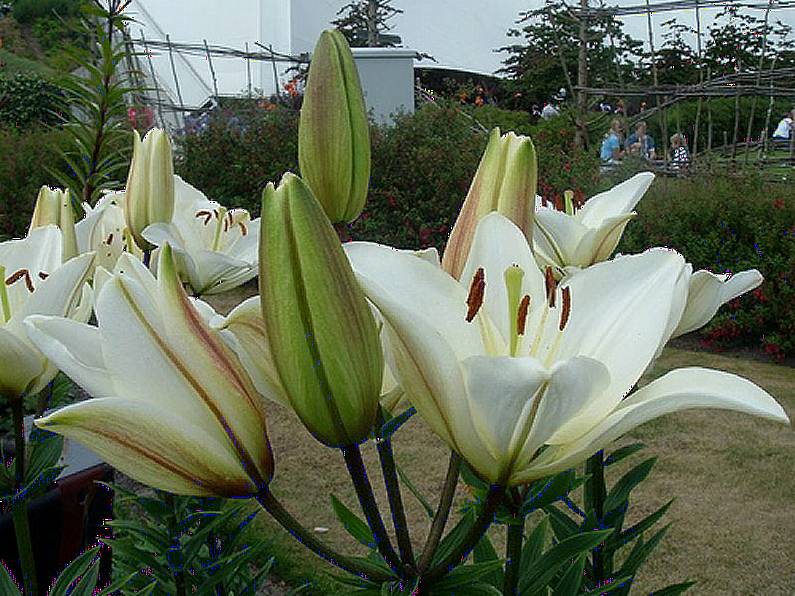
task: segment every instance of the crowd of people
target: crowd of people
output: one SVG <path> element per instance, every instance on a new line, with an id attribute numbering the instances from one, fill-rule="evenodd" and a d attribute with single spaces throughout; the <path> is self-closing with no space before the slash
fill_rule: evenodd
<path id="1" fill-rule="evenodd" d="M 634 131 L 625 138 L 623 121 L 615 117 L 611 122 L 610 128 L 604 137 L 600 149 L 600 157 L 602 164 L 609 167 L 618 164 L 626 156 L 635 156 L 646 160 L 653 161 L 659 159 L 654 138 L 648 133 L 646 122 L 641 120 L 635 124 Z M 685 135 L 681 133 L 676 133 L 669 138 L 670 148 L 669 162 L 673 170 L 680 170 L 686 168 L 690 162 L 690 155 Z"/>

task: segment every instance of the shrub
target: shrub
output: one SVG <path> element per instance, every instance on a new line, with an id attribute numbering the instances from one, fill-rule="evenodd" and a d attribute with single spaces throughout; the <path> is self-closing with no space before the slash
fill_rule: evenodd
<path id="1" fill-rule="evenodd" d="M 758 347 L 778 358 L 795 354 L 795 311 L 792 307 L 795 294 L 795 193 L 788 185 L 766 182 L 756 174 L 742 174 L 680 179 L 658 179 L 638 207 L 638 218 L 628 226 L 619 250 L 627 253 L 638 252 L 650 246 L 668 246 L 682 253 L 695 269 L 708 269 L 716 273 L 735 272 L 756 267 L 766 280 L 756 291 L 735 300 L 722 309 L 700 335 L 705 345 L 718 348 L 741 345 Z"/>
<path id="2" fill-rule="evenodd" d="M 277 182 L 285 171 L 298 172 L 297 145 L 298 113 L 285 109 L 278 109 L 271 112 L 260 110 L 255 114 L 241 118 L 215 117 L 202 132 L 185 135 L 180 141 L 179 157 L 176 168 L 178 173 L 189 183 L 204 191 L 209 197 L 237 207 L 243 207 L 255 213 L 259 213 L 262 190 L 269 181 Z"/>
<path id="3" fill-rule="evenodd" d="M 75 16 L 79 13 L 80 9 L 83 4 L 83 0 L 15 0 L 13 3 L 13 17 L 20 23 L 25 24 L 29 24 L 41 18 L 47 18 L 52 17 L 54 13 L 61 17 Z"/>
<path id="4" fill-rule="evenodd" d="M 57 112 L 60 89 L 41 76 L 30 73 L 18 73 L 12 76 L 0 77 L 0 121 L 5 125 L 12 125 L 18 127 L 23 127 L 35 123 L 54 123 L 60 120 Z"/>
<path id="5" fill-rule="evenodd" d="M 43 185 L 57 185 L 57 179 L 47 171 L 56 168 L 60 165 L 60 152 L 68 141 L 64 133 L 56 129 L 45 129 L 38 126 L 22 131 L 12 128 L 0 128 L 0 145 L 3 149 L 0 153 L 0 240 L 12 237 L 21 237 L 26 233 L 39 188 Z"/>

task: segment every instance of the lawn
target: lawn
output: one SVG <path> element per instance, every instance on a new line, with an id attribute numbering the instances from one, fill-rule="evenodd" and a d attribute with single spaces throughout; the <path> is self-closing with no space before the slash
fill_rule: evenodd
<path id="1" fill-rule="evenodd" d="M 633 494 L 628 525 L 676 497 L 665 519 L 673 524 L 666 537 L 638 577 L 633 594 L 645 594 L 676 581 L 698 580 L 691 593 L 709 595 L 746 594 L 787 595 L 795 593 L 792 555 L 795 551 L 795 435 L 790 427 L 733 412 L 695 410 L 672 415 L 644 424 L 621 441 L 626 442 L 644 441 L 648 448 L 625 463 L 625 468 L 655 454 L 659 460 L 649 479 Z M 340 454 L 317 443 L 290 412 L 275 404 L 269 405 L 269 434 L 277 463 L 273 492 L 307 527 L 328 528 L 323 538 L 342 550 L 362 553 L 363 549 L 349 537 L 334 518 L 329 495 L 334 494 L 356 511 L 357 503 Z M 642 383 L 675 368 L 685 366 L 706 366 L 734 372 L 755 381 L 775 396 L 792 417 L 795 412 L 795 368 L 708 353 L 668 348 Z M 396 459 L 420 490 L 435 503 L 446 471 L 449 452 L 416 415 L 395 438 Z M 330 566 L 307 552 L 265 515 L 258 516 L 263 529 L 273 538 L 278 574 L 294 583 L 309 579 L 316 587 L 310 594 L 339 594 L 345 592 L 327 579 Z M 404 489 L 413 542 L 420 549 L 428 528 L 428 519 L 419 503 Z M 388 512 L 374 446 L 369 442 L 362 449 L 383 512 Z M 241 297 L 232 292 L 214 303 L 225 311 Z M 610 468 L 608 483 L 616 481 L 624 471 Z M 493 531 L 495 544 L 502 545 L 502 537 Z"/>

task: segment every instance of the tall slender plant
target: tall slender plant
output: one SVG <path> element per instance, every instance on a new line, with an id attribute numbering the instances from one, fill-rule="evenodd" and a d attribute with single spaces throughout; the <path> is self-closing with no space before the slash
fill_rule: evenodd
<path id="1" fill-rule="evenodd" d="M 70 50 L 79 68 L 63 77 L 60 83 L 64 90 L 64 127 L 73 138 L 72 147 L 64 152 L 65 171 L 55 172 L 62 184 L 72 190 L 73 195 L 90 204 L 94 204 L 103 190 L 116 186 L 120 177 L 129 165 L 131 140 L 126 121 L 126 95 L 134 90 L 127 72 L 121 66 L 128 54 L 123 39 L 123 29 L 132 18 L 123 13 L 132 0 L 93 0 L 86 4 L 80 24 L 81 31 L 87 41 L 83 49 Z"/>

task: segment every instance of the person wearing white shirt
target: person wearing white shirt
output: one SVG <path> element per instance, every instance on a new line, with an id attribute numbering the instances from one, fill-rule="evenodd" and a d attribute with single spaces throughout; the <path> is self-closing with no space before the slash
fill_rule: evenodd
<path id="1" fill-rule="evenodd" d="M 781 119 L 772 135 L 774 140 L 789 140 L 793 127 L 793 116 L 795 116 L 795 109 L 786 115 Z"/>

